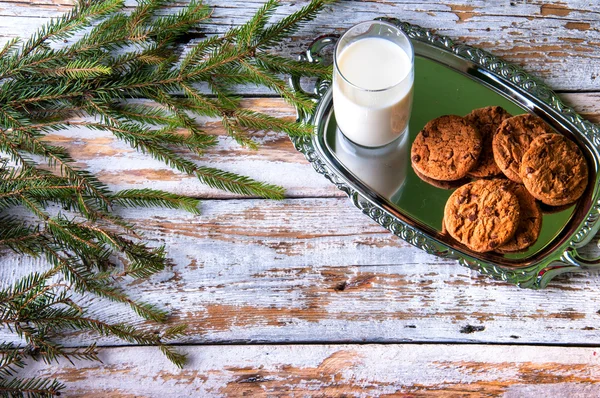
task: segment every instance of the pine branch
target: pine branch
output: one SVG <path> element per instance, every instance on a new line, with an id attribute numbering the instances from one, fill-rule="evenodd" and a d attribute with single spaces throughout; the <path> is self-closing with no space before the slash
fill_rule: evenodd
<path id="1" fill-rule="evenodd" d="M 130 190 L 123 190 L 118 192 L 111 196 L 113 205 L 119 205 L 127 207 L 160 207 L 185 210 L 193 214 L 199 215 L 200 211 L 198 207 L 200 203 L 198 200 L 185 196 L 149 189 L 132 189 Z"/>
<path id="2" fill-rule="evenodd" d="M 299 92 L 293 92 L 284 81 L 277 77 L 273 76 L 266 70 L 259 66 L 246 61 L 239 61 L 242 67 L 243 73 L 246 73 L 252 80 L 272 89 L 285 99 L 288 103 L 293 104 L 300 109 L 311 112 L 314 107 L 314 103 L 311 98 Z"/>
<path id="3" fill-rule="evenodd" d="M 279 44 L 280 41 L 296 32 L 303 24 L 314 19 L 323 8 L 325 5 L 333 3 L 336 0 L 314 0 L 301 9 L 266 28 L 262 32 L 260 36 L 257 40 L 257 48 L 267 48 Z"/>
<path id="4" fill-rule="evenodd" d="M 0 343 L 0 379 L 4 379 L 6 378 L 15 376 L 19 370 L 25 367 L 25 363 L 23 360 L 23 354 L 22 349 L 18 348 L 11 343 Z"/>
<path id="5" fill-rule="evenodd" d="M 173 126 L 171 125 L 179 126 L 177 119 L 172 116 L 168 111 L 159 107 L 155 106 L 140 104 L 121 104 L 115 105 L 115 110 L 120 113 L 120 117 L 123 119 L 128 119 L 143 124 L 153 126 L 158 126 L 162 125 Z"/>
<path id="6" fill-rule="evenodd" d="M 4 246 L 9 248 L 18 253 L 31 255 L 35 255 L 38 251 L 39 244 L 46 238 L 37 226 L 32 226 L 24 225 L 22 221 L 12 216 L 2 216 L 0 219 L 0 246 Z"/>
<path id="7" fill-rule="evenodd" d="M 0 394 L 9 397 L 18 397 L 43 398 L 60 395 L 60 391 L 65 390 L 65 385 L 55 379 L 35 378 L 32 379 L 16 378 L 10 379 L 0 379 Z"/>
<path id="8" fill-rule="evenodd" d="M 248 177 L 236 175 L 237 174 L 205 166 L 201 166 L 196 169 L 195 173 L 200 181 L 211 187 L 224 190 L 243 195 L 252 195 L 274 199 L 284 199 L 284 194 L 283 189 L 277 186 L 256 181 Z"/>
<path id="9" fill-rule="evenodd" d="M 198 41 L 186 51 L 178 40 L 212 16 L 211 8 L 195 0 L 175 13 L 163 12 L 171 3 L 161 0 L 139 0 L 138 5 L 126 11 L 122 0 L 80 0 L 70 12 L 47 23 L 26 41 L 12 40 L 0 49 L 0 245 L 21 254 L 45 258 L 49 269 L 26 277 L 0 291 L 0 324 L 27 341 L 23 347 L 0 343 L 0 396 L 53 396 L 64 387 L 57 380 L 19 378 L 18 372 L 30 357 L 51 363 L 59 358 L 98 360 L 96 346 L 68 350 L 53 339 L 68 329 L 116 337 L 132 343 L 154 345 L 177 366 L 182 366 L 186 358 L 167 343 L 185 334 L 185 325 L 176 325 L 156 334 L 128 323 L 111 322 L 89 313 L 88 303 L 111 301 L 125 304 L 139 317 L 155 323 L 166 322 L 168 313 L 155 305 L 132 298 L 119 286 L 122 281 L 148 278 L 171 265 L 164 246 L 155 247 L 144 240 L 136 226 L 112 212 L 115 207 L 161 207 L 199 214 L 199 200 L 152 189 L 130 189 L 113 192 L 93 174 L 79 167 L 67 149 L 49 144 L 45 136 L 74 127 L 106 131 L 137 150 L 197 179 L 206 186 L 239 194 L 277 199 L 285 197 L 283 188 L 231 172 L 200 164 L 205 150 L 218 145 L 218 135 L 205 132 L 199 116 L 219 119 L 228 135 L 242 145 L 257 149 L 256 131 L 271 131 L 299 137 L 311 133 L 311 127 L 243 108 L 234 91 L 237 84 L 266 86 L 300 109 L 312 109 L 312 100 L 287 88 L 281 74 L 327 78 L 332 71 L 325 66 L 301 63 L 272 53 L 271 49 L 318 13 L 331 0 L 312 0 L 297 12 L 272 23 L 280 1 L 268 0 L 249 21 L 219 36 L 214 36 Z M 52 44 L 68 38 L 69 43 Z"/>
<path id="10" fill-rule="evenodd" d="M 152 305 L 133 300 L 126 294 L 118 288 L 111 285 L 110 274 L 99 275 L 95 274 L 84 264 L 78 263 L 76 259 L 62 255 L 54 248 L 50 245 L 44 245 L 46 257 L 65 277 L 72 285 L 74 290 L 83 293 L 90 292 L 100 297 L 116 302 L 124 303 L 130 306 L 135 313 L 147 319 L 162 322 L 166 320 L 166 313 Z M 160 249 L 154 251 L 147 249 L 147 253 L 146 258 L 150 259 L 148 265 L 137 262 L 133 266 L 139 268 L 132 271 L 141 272 L 140 268 L 146 269 L 142 274 L 146 277 L 155 272 L 161 271 L 165 267 L 167 261 L 163 253 Z M 116 276 L 120 277 L 127 276 L 128 271 Z M 163 261 L 157 268 L 156 263 L 158 259 Z M 128 254 L 132 254 L 130 249 Z M 140 250 L 138 246 L 138 255 Z"/>
<path id="11" fill-rule="evenodd" d="M 241 127 L 258 131 L 267 131 L 282 132 L 294 137 L 307 136 L 311 134 L 313 129 L 311 126 L 288 121 L 260 113 L 248 110 L 240 110 L 235 112 L 234 117 L 235 120 Z"/>
<path id="12" fill-rule="evenodd" d="M 273 54 L 260 52 L 256 54 L 256 61 L 259 66 L 265 70 L 281 74 L 296 76 L 314 76 L 323 79 L 329 79 L 333 72 L 332 65 L 325 65 L 321 63 L 314 63 L 302 62 L 286 58 Z"/>
<path id="13" fill-rule="evenodd" d="M 104 335 L 114 335 L 127 341 L 142 344 L 162 344 L 163 341 L 177 337 L 172 331 L 161 337 L 154 334 L 138 330 L 132 326 L 120 323 L 112 324 L 87 316 L 85 308 L 76 306 L 65 290 L 59 291 L 59 284 L 47 285 L 45 277 L 38 274 L 33 279 L 29 277 L 17 283 L 21 289 L 25 287 L 26 291 L 19 291 L 19 288 L 0 291 L 0 324 L 8 327 L 27 340 L 28 344 L 41 350 L 40 354 L 48 361 L 52 361 L 59 357 L 70 359 L 97 359 L 95 347 L 91 346 L 81 350 L 66 350 L 61 346 L 45 339 L 48 333 L 69 328 L 76 330 L 92 330 Z M 140 304 L 140 311 L 152 312 L 156 310 L 147 304 Z M 165 320 L 164 312 L 155 319 L 161 322 Z M 184 330 L 182 326 L 177 326 L 175 330 Z"/>
<path id="14" fill-rule="evenodd" d="M 2 58 L 8 55 L 9 55 L 15 51 L 19 42 L 19 38 L 13 38 L 9 40 L 8 40 L 0 51 L 0 58 Z"/>
<path id="15" fill-rule="evenodd" d="M 53 167 L 58 167 L 62 175 L 70 181 L 83 189 L 92 197 L 97 198 L 99 203 L 103 203 L 108 204 L 108 188 L 89 172 L 77 168 L 71 165 L 75 162 L 63 148 L 48 145 L 40 139 L 32 132 L 28 130 L 21 130 L 22 133 L 17 136 L 21 146 L 27 149 L 31 153 L 41 156 L 46 159 L 49 165 Z"/>
<path id="16" fill-rule="evenodd" d="M 255 14 L 248 22 L 234 32 L 237 36 L 236 40 L 238 45 L 241 49 L 246 49 L 255 45 L 254 41 L 259 34 L 263 32 L 266 24 L 278 6 L 278 0 L 268 0 Z"/>
<path id="17" fill-rule="evenodd" d="M 135 9 L 130 15 L 128 19 L 127 28 L 129 31 L 134 33 L 134 36 L 139 36 L 140 33 L 145 31 L 145 22 L 151 19 L 155 12 L 159 10 L 163 6 L 165 2 L 164 0 L 140 0 L 137 7 Z"/>
<path id="18" fill-rule="evenodd" d="M 191 86 L 181 82 L 181 87 L 182 87 L 187 98 L 195 105 L 194 110 L 196 113 L 204 116 L 217 117 L 221 117 L 229 111 L 227 107 L 220 104 L 218 102 L 211 99 L 202 94 Z"/>
<path id="19" fill-rule="evenodd" d="M 23 47 L 21 51 L 20 58 L 22 58 L 38 48 L 45 41 L 49 39 L 58 40 L 62 40 L 72 36 L 76 32 L 84 27 L 89 26 L 90 22 L 122 8 L 123 4 L 122 0 L 102 0 L 104 1 L 92 2 L 85 4 L 81 4 L 75 7 L 63 16 L 57 19 L 53 19 L 38 31 Z"/>
<path id="20" fill-rule="evenodd" d="M 69 62 L 67 65 L 52 69 L 42 69 L 43 73 L 51 74 L 72 79 L 89 79 L 98 77 L 102 75 L 107 75 L 111 73 L 111 68 L 100 64 L 96 61 L 90 60 L 77 60 Z"/>
<path id="21" fill-rule="evenodd" d="M 179 36 L 198 24 L 202 21 L 208 19 L 212 14 L 212 9 L 201 2 L 203 1 L 192 0 L 186 8 L 175 14 L 170 15 L 157 18 L 150 26 L 151 31 L 156 41 L 162 45 L 166 45 L 176 40 Z"/>
<path id="22" fill-rule="evenodd" d="M 158 346 L 162 353 L 174 364 L 180 369 L 184 366 L 186 362 L 187 356 L 184 354 L 179 353 L 176 349 L 168 345 L 164 344 L 159 344 Z"/>
<path id="23" fill-rule="evenodd" d="M 193 48 L 184 56 L 180 64 L 180 72 L 179 77 L 183 76 L 188 69 L 189 68 L 197 65 L 205 59 L 211 51 L 215 51 L 219 46 L 226 42 L 225 38 L 217 36 L 214 36 L 203 40 L 195 44 Z"/>
<path id="24" fill-rule="evenodd" d="M 222 124 L 226 131 L 228 135 L 234 139 L 239 144 L 250 148 L 256 150 L 258 149 L 258 143 L 251 138 L 246 130 L 242 128 L 234 122 L 236 121 L 231 119 L 226 116 L 222 118 Z"/>

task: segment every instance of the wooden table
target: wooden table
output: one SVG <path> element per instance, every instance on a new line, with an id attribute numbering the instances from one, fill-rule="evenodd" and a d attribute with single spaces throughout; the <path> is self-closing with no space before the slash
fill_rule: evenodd
<path id="1" fill-rule="evenodd" d="M 335 188 L 313 170 L 284 135 L 268 133 L 261 137 L 262 148 L 257 151 L 241 149 L 226 136 L 215 120 L 206 120 L 206 129 L 221 135 L 221 145 L 198 161 L 285 186 L 289 198 L 280 202 L 240 197 L 208 189 L 102 133 L 76 130 L 52 136 L 52 141 L 68 148 L 81 164 L 115 189 L 148 186 L 203 197 L 201 217 L 167 210 L 131 210 L 122 214 L 140 226 L 152 242 L 165 244 L 175 266 L 144 283 L 127 286 L 133 296 L 171 309 L 174 319 L 190 324 L 191 334 L 178 342 L 191 360 L 182 371 L 172 366 L 155 347 L 132 346 L 115 339 L 100 339 L 102 364 L 84 361 L 46 365 L 38 362 L 21 375 L 56 376 L 68 383 L 68 396 L 161 397 L 310 394 L 356 396 L 378 395 L 437 396 L 449 393 L 465 396 L 493 395 L 522 396 L 600 396 L 600 274 L 559 277 L 544 291 L 528 291 L 487 279 L 451 261 L 435 258 L 399 240 L 361 214 Z M 592 121 L 600 121 L 600 5 L 592 1 L 495 0 L 443 1 L 374 0 L 370 1 L 339 1 L 282 46 L 282 53 L 296 54 L 316 35 L 342 31 L 357 22 L 383 15 L 399 17 L 517 62 L 559 91 L 563 99 Z M 70 0 L 0 0 L 0 35 L 3 40 L 18 35 L 27 36 L 48 19 L 70 9 Z M 215 7 L 213 22 L 203 28 L 209 32 L 220 32 L 247 19 L 262 0 L 209 0 Z M 293 110 L 268 92 L 249 87 L 241 89 L 248 107 L 278 116 L 293 117 Z M 4 254 L 0 278 L 7 280 L 44 267 L 43 262 Z M 122 316 L 146 326 L 122 306 L 95 305 L 94 311 L 108 318 Z M 93 335 L 68 335 L 62 342 L 75 346 L 94 341 Z M 288 13 L 302 2 L 285 0 L 279 14 Z"/>

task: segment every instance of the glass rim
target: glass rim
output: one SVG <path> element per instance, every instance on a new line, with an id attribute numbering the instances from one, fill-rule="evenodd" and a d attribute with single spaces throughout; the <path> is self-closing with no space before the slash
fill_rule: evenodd
<path id="1" fill-rule="evenodd" d="M 361 87 L 351 82 L 344 76 L 339 67 L 337 58 L 338 49 L 340 44 L 344 38 L 351 30 L 364 25 L 371 25 L 378 24 L 386 26 L 393 29 L 406 38 L 410 48 L 410 54 L 411 71 L 414 71 L 414 48 L 411 40 L 406 33 L 396 26 L 388 22 L 379 20 L 374 20 L 372 21 L 364 21 L 352 26 L 340 37 L 335 46 L 333 55 L 333 59 L 335 70 L 344 81 L 351 86 L 361 91 L 368 92 L 383 92 L 391 89 L 401 84 L 409 77 L 410 73 L 409 73 L 396 83 L 390 86 L 379 89 L 369 89 Z"/>

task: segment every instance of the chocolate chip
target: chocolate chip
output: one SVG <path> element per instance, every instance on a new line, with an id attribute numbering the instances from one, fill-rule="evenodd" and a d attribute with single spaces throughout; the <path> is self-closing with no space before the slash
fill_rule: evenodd
<path id="1" fill-rule="evenodd" d="M 489 245 L 488 245 L 490 249 L 496 248 L 498 246 L 498 242 L 494 240 L 493 240 L 491 241 L 490 241 Z"/>
<path id="2" fill-rule="evenodd" d="M 429 137 L 429 133 L 425 130 L 422 130 L 421 133 L 424 138 L 425 138 Z"/>
<path id="3" fill-rule="evenodd" d="M 420 155 L 414 155 L 412 158 L 413 162 L 419 162 L 421 159 Z"/>
<path id="4" fill-rule="evenodd" d="M 477 219 L 477 215 L 476 214 L 472 214 L 468 216 L 468 219 L 471 221 L 475 221 Z"/>
<path id="5" fill-rule="evenodd" d="M 461 196 L 458 198 L 458 202 L 461 204 L 465 202 L 467 200 L 467 196 L 463 196 L 465 195 Z"/>
<path id="6" fill-rule="evenodd" d="M 529 167 L 526 168 L 526 173 L 529 174 L 533 173 L 535 170 L 533 168 Z"/>

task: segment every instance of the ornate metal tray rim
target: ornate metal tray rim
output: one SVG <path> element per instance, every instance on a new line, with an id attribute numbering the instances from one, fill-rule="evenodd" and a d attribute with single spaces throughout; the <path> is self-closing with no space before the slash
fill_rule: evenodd
<path id="1" fill-rule="evenodd" d="M 310 137 L 293 137 L 292 141 L 296 149 L 304 154 L 315 170 L 348 195 L 353 204 L 365 214 L 395 235 L 428 253 L 441 257 L 456 259 L 462 265 L 498 280 L 506 281 L 525 288 L 543 288 L 557 275 L 567 272 L 583 271 L 600 265 L 600 258 L 586 258 L 577 251 L 592 239 L 600 227 L 600 197 L 598 165 L 600 161 L 600 129 L 592 123 L 585 120 L 570 107 L 564 104 L 548 86 L 531 76 L 521 68 L 487 52 L 471 46 L 456 43 L 450 38 L 438 35 L 427 29 L 392 18 L 378 18 L 397 25 L 412 39 L 440 49 L 474 65 L 478 72 L 492 79 L 499 80 L 524 97 L 536 107 L 561 116 L 560 122 L 566 122 L 570 131 L 580 134 L 577 138 L 587 141 L 587 147 L 592 153 L 596 171 L 590 207 L 582 221 L 564 243 L 542 261 L 523 267 L 509 267 L 482 260 L 449 246 L 401 220 L 387 200 L 372 192 L 362 183 L 350 180 L 340 173 L 316 143 L 320 126 L 315 126 L 315 133 Z M 324 103 L 330 93 L 330 81 L 318 81 L 312 96 L 318 105 L 312 115 L 298 111 L 298 120 L 308 122 L 317 121 L 325 110 Z M 326 47 L 336 43 L 337 35 L 319 37 L 299 59 L 306 62 L 323 62 L 319 54 Z M 302 92 L 299 76 L 289 78 L 292 88 Z"/>

